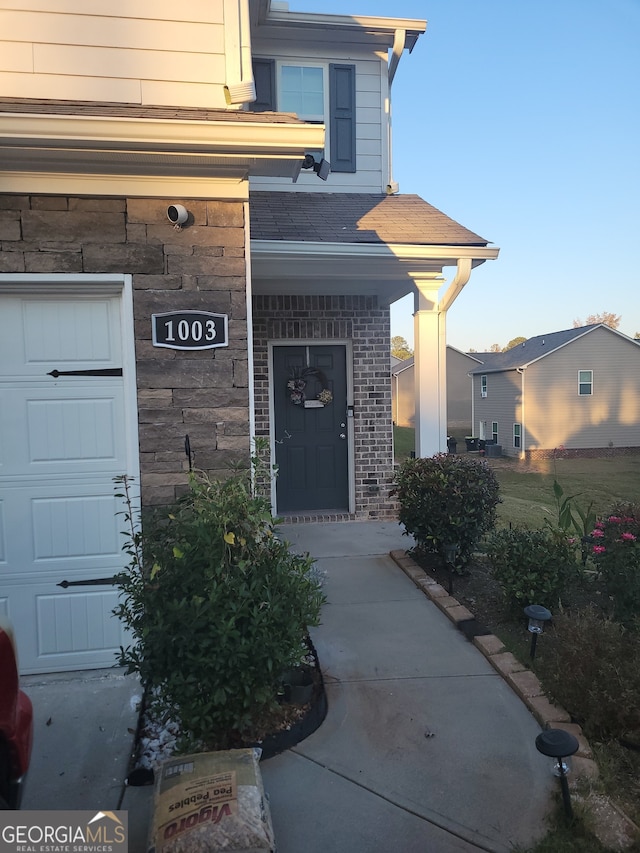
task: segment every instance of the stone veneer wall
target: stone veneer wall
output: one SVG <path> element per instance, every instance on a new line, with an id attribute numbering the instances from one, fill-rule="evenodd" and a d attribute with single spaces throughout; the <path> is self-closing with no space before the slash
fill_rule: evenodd
<path id="1" fill-rule="evenodd" d="M 268 436 L 270 432 L 268 381 L 268 343 L 278 341 L 313 340 L 319 343 L 337 340 L 352 341 L 353 362 L 356 518 L 397 518 L 396 502 L 388 498 L 393 472 L 393 444 L 391 411 L 390 348 L 390 313 L 388 308 L 380 308 L 375 297 L 361 296 L 291 296 L 258 295 L 253 298 L 255 412 L 256 416 L 256 436 Z"/>
<path id="2" fill-rule="evenodd" d="M 169 503 L 185 488 L 188 465 L 184 445 L 188 433 L 196 467 L 220 474 L 228 472 L 230 463 L 249 458 L 249 416 L 244 206 L 241 202 L 180 200 L 191 214 L 185 227 L 178 231 L 167 220 L 166 209 L 174 200 L 0 195 L 0 273 L 118 273 L 133 274 L 135 335 L 142 495 L 143 506 Z M 155 348 L 151 340 L 151 314 L 176 310 L 205 310 L 229 315 L 229 348 L 192 352 Z"/>

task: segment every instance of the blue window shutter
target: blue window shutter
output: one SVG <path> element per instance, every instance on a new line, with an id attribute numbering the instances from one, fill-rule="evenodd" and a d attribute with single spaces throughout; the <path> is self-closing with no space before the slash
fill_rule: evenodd
<path id="1" fill-rule="evenodd" d="M 356 172 L 356 156 L 355 65 L 329 64 L 330 140 L 331 149 L 329 158 L 332 172 Z"/>
<path id="2" fill-rule="evenodd" d="M 275 62 L 271 59 L 254 59 L 252 63 L 256 92 L 256 100 L 250 106 L 251 111 L 274 111 L 276 108 L 275 97 Z"/>

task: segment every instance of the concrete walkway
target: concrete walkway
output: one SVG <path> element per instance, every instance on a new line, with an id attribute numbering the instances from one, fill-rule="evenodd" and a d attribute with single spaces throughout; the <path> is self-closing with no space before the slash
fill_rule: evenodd
<path id="1" fill-rule="evenodd" d="M 388 851 L 444 853 L 475 850 L 508 851 L 515 842 L 526 845 L 542 835 L 555 781 L 534 743 L 540 728 L 524 705 L 483 656 L 393 563 L 388 552 L 413 545 L 396 523 L 351 523 L 291 525 L 282 532 L 298 550 L 309 550 L 326 576 L 327 601 L 321 626 L 311 632 L 325 676 L 329 712 L 321 728 L 297 747 L 264 763 L 263 776 L 271 798 L 274 827 L 280 853 L 374 853 Z"/>
<path id="2" fill-rule="evenodd" d="M 515 842 L 526 846 L 542 834 L 555 782 L 548 763 L 535 749 L 534 740 L 540 730 L 532 715 L 477 649 L 468 642 L 391 560 L 389 551 L 412 546 L 395 522 L 353 522 L 283 526 L 282 533 L 297 550 L 311 552 L 324 575 L 327 598 L 322 625 L 311 632 L 325 676 L 329 708 L 325 723 L 303 743 L 261 764 L 280 853 L 453 853 L 482 850 L 506 853 Z M 74 674 L 52 677 L 56 695 L 52 723 L 46 726 L 52 693 L 43 680 L 24 680 L 39 715 L 34 757 L 24 803 L 24 808 L 116 808 L 126 768 L 121 749 L 131 746 L 135 714 L 130 708 L 139 690 L 134 679 L 114 674 Z M 130 853 L 143 853 L 150 816 L 151 788 L 126 788 L 121 807 L 129 811 Z"/>

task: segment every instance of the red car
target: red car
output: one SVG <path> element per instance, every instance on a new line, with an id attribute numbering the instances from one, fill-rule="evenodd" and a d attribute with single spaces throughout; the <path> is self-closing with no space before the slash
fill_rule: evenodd
<path id="1" fill-rule="evenodd" d="M 0 618 L 0 810 L 14 810 L 19 808 L 23 782 L 29 765 L 33 738 L 33 712 L 31 700 L 20 690 L 16 649 L 12 630 L 7 621 Z"/>

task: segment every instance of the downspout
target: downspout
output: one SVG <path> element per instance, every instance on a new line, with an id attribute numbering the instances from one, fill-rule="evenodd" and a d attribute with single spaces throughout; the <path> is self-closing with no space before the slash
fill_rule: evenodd
<path id="1" fill-rule="evenodd" d="M 521 376 L 521 449 L 520 458 L 525 459 L 526 440 L 525 439 L 526 432 L 525 419 L 525 368 L 516 368 L 516 370 Z"/>
<path id="2" fill-rule="evenodd" d="M 440 433 L 444 431 L 445 439 L 448 431 L 446 372 L 446 313 L 469 280 L 472 269 L 472 263 L 470 258 L 458 258 L 456 272 L 454 277 L 438 305 L 438 332 L 440 339 L 438 346 L 439 370 L 439 381 L 441 406 L 444 410 L 441 414 L 441 426 Z M 472 435 L 473 433 L 473 414 L 472 410 Z"/>
<path id="3" fill-rule="evenodd" d="M 246 283 L 245 287 L 246 299 L 247 347 L 248 368 L 249 428 L 250 445 L 252 453 L 256 453 L 255 393 L 254 382 L 254 349 L 252 303 L 252 274 L 250 240 L 250 206 L 248 200 L 244 205 L 245 235 L 245 267 Z"/>
<path id="4" fill-rule="evenodd" d="M 471 381 L 471 435 L 474 436 L 475 411 L 475 389 L 474 374 L 470 373 L 469 374 Z"/>
<path id="5" fill-rule="evenodd" d="M 457 261 L 456 273 L 452 281 L 439 304 L 439 313 L 445 313 L 461 292 L 464 286 L 468 283 L 472 269 L 472 260 L 469 258 L 459 258 Z"/>
<path id="6" fill-rule="evenodd" d="M 396 29 L 394 36 L 394 42 L 388 68 L 388 86 L 389 114 L 387 126 L 388 144 L 388 181 L 386 187 L 387 194 L 394 194 L 399 192 L 399 185 L 393 180 L 392 132 L 392 122 L 391 89 L 392 85 L 398 65 L 406 44 L 406 30 L 402 29 Z"/>
<path id="7" fill-rule="evenodd" d="M 253 75 L 251 51 L 249 10 L 249 0 L 225 0 L 225 29 L 228 33 L 228 21 L 232 15 L 237 21 L 237 30 L 238 36 L 231 45 L 228 40 L 224 49 L 227 56 L 227 70 L 228 80 L 224 87 L 225 98 L 228 104 L 243 104 L 255 101 L 256 97 L 255 83 Z M 239 67 L 235 66 L 233 76 L 229 72 L 229 53 L 231 49 L 239 60 Z M 234 75 L 239 73 L 239 79 L 232 82 Z"/>

